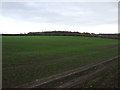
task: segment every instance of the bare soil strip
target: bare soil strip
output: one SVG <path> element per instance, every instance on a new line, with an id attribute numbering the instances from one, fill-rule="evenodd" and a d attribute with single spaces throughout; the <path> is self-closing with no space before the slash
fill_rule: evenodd
<path id="1" fill-rule="evenodd" d="M 100 73 L 105 71 L 108 67 L 117 61 L 117 58 L 120 56 L 116 56 L 112 58 L 111 59 L 99 62 L 93 63 L 95 64 L 90 64 L 76 69 L 65 72 L 58 74 L 50 76 L 49 77 L 38 80 L 22 85 L 15 87 L 16 88 L 71 88 L 77 85 L 77 84 L 81 85 L 81 87 L 90 80 L 92 79 Z"/>
<path id="2" fill-rule="evenodd" d="M 85 74 L 73 79 L 68 81 L 64 84 L 57 87 L 55 88 L 77 88 L 77 85 L 79 85 L 79 87 L 84 87 L 84 85 L 86 85 L 88 81 L 92 80 L 93 79 L 101 73 L 105 72 L 113 63 L 117 63 L 115 62 L 113 62 L 109 64 L 105 64 L 105 66 L 100 66 L 102 67 L 99 66 L 98 68 L 98 65 L 96 69 L 96 66 L 93 70 L 89 71 Z"/>

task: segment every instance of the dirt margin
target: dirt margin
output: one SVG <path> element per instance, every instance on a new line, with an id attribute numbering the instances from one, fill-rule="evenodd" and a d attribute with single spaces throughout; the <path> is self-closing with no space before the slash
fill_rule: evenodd
<path id="1" fill-rule="evenodd" d="M 108 68 L 111 64 L 117 61 L 117 58 L 120 56 L 116 56 L 112 58 L 111 59 L 99 62 L 92 64 L 87 65 L 76 69 L 65 72 L 55 75 L 49 76 L 49 77 L 38 80 L 22 85 L 15 87 L 16 88 L 70 88 L 76 86 L 78 84 L 80 84 L 82 88 L 82 84 L 83 85 L 87 82 L 93 78 L 101 72 L 102 72 Z"/>

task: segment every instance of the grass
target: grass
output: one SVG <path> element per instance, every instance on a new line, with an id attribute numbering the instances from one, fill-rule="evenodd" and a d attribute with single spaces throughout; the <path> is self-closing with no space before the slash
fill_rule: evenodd
<path id="1" fill-rule="evenodd" d="M 13 87 L 38 79 L 49 76 L 55 74 L 72 69 L 91 63 L 101 60 L 107 59 L 117 55 L 117 49 L 118 41 L 114 39 L 97 38 L 83 37 L 62 36 L 3 36 L 2 39 L 2 47 L 3 51 L 2 54 L 3 62 L 2 60 L 3 76 L 3 80 L 2 85 L 3 83 L 3 88 L 9 87 Z"/>
<path id="2" fill-rule="evenodd" d="M 118 88 L 119 87 L 118 82 L 119 78 L 118 80 L 118 71 L 119 73 L 118 69 L 119 65 L 118 67 L 118 63 L 113 63 L 115 64 L 111 64 L 113 65 L 107 69 L 104 73 L 102 73 L 98 76 L 89 82 L 85 87 L 86 88 Z"/>

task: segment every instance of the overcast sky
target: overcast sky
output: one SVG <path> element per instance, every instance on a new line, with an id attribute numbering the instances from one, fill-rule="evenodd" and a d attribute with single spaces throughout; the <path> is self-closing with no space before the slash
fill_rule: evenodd
<path id="1" fill-rule="evenodd" d="M 0 24 L 3 26 L 0 26 L 2 29 L 2 33 L 25 33 L 32 32 L 47 31 L 51 31 L 55 30 L 60 31 L 77 31 L 81 32 L 100 33 L 117 33 L 118 31 L 118 24 L 117 26 L 118 20 L 118 3 L 116 2 L 72 2 L 48 2 L 1 2 L 2 4 L 2 13 L 0 16 Z"/>

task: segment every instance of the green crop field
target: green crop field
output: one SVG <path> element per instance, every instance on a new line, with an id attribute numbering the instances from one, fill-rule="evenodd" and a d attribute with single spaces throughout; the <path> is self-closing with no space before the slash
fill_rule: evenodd
<path id="1" fill-rule="evenodd" d="M 63 72 L 69 70 L 88 64 L 98 61 L 106 60 L 107 59 L 113 57 L 117 55 L 117 49 L 118 41 L 115 39 L 95 38 L 89 37 L 61 36 L 3 36 L 2 39 L 2 63 L 3 77 L 2 75 L 3 83 L 2 81 L 3 88 L 6 87 L 14 87 L 28 82 L 55 74 Z"/>

